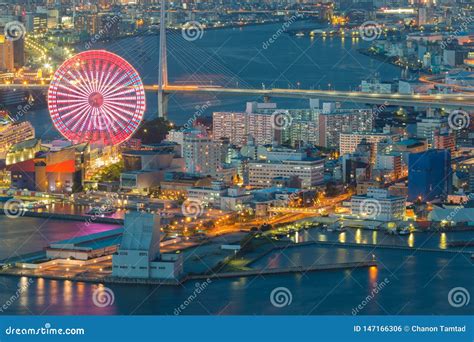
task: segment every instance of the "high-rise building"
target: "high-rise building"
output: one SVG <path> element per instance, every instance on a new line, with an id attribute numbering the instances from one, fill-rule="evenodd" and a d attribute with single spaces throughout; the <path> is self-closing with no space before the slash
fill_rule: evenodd
<path id="1" fill-rule="evenodd" d="M 449 128 L 447 118 L 439 118 L 431 117 L 429 118 L 423 118 L 421 121 L 417 122 L 417 137 L 419 138 L 426 139 L 430 148 L 434 145 L 435 134 L 446 134 Z"/>
<path id="2" fill-rule="evenodd" d="M 25 47 L 24 49 L 25 42 L 24 37 L 22 37 L 12 42 L 14 43 L 13 44 L 13 48 L 14 66 L 17 69 L 22 68 L 25 64 Z"/>
<path id="3" fill-rule="evenodd" d="M 387 132 L 381 133 L 359 132 L 353 132 L 351 133 L 340 133 L 340 147 L 339 145 L 340 154 L 342 155 L 354 152 L 359 144 L 365 139 L 367 143 L 372 144 L 373 148 L 373 156 L 377 155 L 378 151 L 378 144 L 384 140 L 388 140 L 392 142 L 396 142 L 400 141 L 400 135 Z"/>
<path id="4" fill-rule="evenodd" d="M 249 136 L 253 137 L 257 145 L 270 144 L 274 142 L 283 143 L 297 147 L 309 144 L 332 148 L 339 147 L 339 136 L 341 132 L 352 132 L 356 131 L 369 132 L 373 130 L 373 110 L 335 109 L 332 103 L 325 103 L 323 108 L 299 109 L 290 109 L 278 112 L 275 107 L 259 107 L 254 103 L 249 103 L 246 112 L 214 112 L 213 117 L 213 132 L 215 140 L 224 137 L 229 138 L 231 144 L 242 146 L 246 144 Z M 287 122 L 284 126 L 279 128 L 274 115 L 276 113 L 285 113 L 281 114 Z"/>
<path id="5" fill-rule="evenodd" d="M 361 110 L 342 109 L 324 113 L 319 116 L 319 146 L 323 146 L 329 148 L 338 148 L 340 144 L 340 133 L 363 132 L 370 132 L 374 129 L 374 124 L 373 120 L 374 116 L 372 110 Z"/>
<path id="6" fill-rule="evenodd" d="M 0 35 L 0 71 L 3 71 L 10 72 L 14 71 L 14 48 L 13 41 L 9 39 L 6 38 L 5 35 Z"/>
<path id="7" fill-rule="evenodd" d="M 452 180 L 451 157 L 449 150 L 436 150 L 432 149 L 424 152 L 411 154 L 409 155 L 408 188 L 408 200 L 413 202 L 418 200 L 424 202 L 445 198 L 451 192 L 452 186 Z"/>
<path id="8" fill-rule="evenodd" d="M 452 154 L 455 150 L 456 148 L 456 143 L 454 134 L 450 134 L 444 133 L 446 134 L 441 134 L 437 131 L 434 136 L 433 147 L 435 149 L 448 149 Z"/>
<path id="9" fill-rule="evenodd" d="M 222 150 L 221 152 L 222 144 L 218 141 L 214 140 L 202 133 L 197 134 L 188 134 L 184 136 L 183 143 L 183 157 L 185 161 L 186 172 L 204 176 L 217 176 L 220 169 L 222 169 Z"/>

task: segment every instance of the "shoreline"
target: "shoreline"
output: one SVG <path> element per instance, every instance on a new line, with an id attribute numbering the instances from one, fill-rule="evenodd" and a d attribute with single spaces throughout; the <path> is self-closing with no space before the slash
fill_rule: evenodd
<path id="1" fill-rule="evenodd" d="M 67 214 L 61 213 L 41 212 L 29 211 L 25 211 L 19 216 L 23 216 L 35 218 L 41 218 L 59 220 L 74 221 L 88 223 L 90 224 L 95 223 L 107 224 L 116 225 L 124 225 L 124 219 L 122 219 L 107 217 L 91 216 L 89 215 L 85 216 L 78 214 Z M 0 211 L 0 215 L 7 216 L 3 207 Z"/>

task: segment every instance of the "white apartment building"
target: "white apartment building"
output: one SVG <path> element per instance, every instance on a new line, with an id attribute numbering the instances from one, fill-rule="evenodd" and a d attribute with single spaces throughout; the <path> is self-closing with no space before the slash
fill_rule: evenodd
<path id="1" fill-rule="evenodd" d="M 378 152 L 378 143 L 382 141 L 387 139 L 393 141 L 391 142 L 396 142 L 400 141 L 400 137 L 398 134 L 388 133 L 381 133 L 359 132 L 355 132 L 351 133 L 340 133 L 340 140 L 339 149 L 341 155 L 349 154 L 354 152 L 363 139 L 366 139 L 367 143 L 373 144 L 373 152 L 375 156 Z"/>
<path id="2" fill-rule="evenodd" d="M 215 140 L 219 140 L 221 138 L 229 138 L 230 143 L 239 146 L 246 145 L 249 134 L 253 137 L 256 144 L 270 144 L 273 142 L 275 133 L 272 124 L 272 117 L 271 113 L 256 113 L 234 112 L 213 112 L 213 136 Z"/>
<path id="3" fill-rule="evenodd" d="M 311 188 L 322 184 L 324 179 L 324 159 L 307 159 L 305 160 L 295 160 L 269 161 L 261 162 L 257 161 L 249 163 L 249 185 L 253 187 L 264 188 L 272 186 L 272 179 L 279 177 L 297 177 L 301 180 L 303 188 Z"/>
<path id="4" fill-rule="evenodd" d="M 319 116 L 319 146 L 323 146 L 329 148 L 338 148 L 340 141 L 340 134 L 349 132 L 372 132 L 374 125 L 374 115 L 372 110 L 348 110 L 340 109 L 328 113 L 324 113 Z"/>
<path id="5" fill-rule="evenodd" d="M 376 156 L 376 160 L 375 169 L 377 170 L 381 170 L 388 171 L 398 178 L 402 173 L 402 158 L 400 154 L 379 154 Z"/>
<path id="6" fill-rule="evenodd" d="M 188 134 L 184 136 L 183 143 L 183 156 L 185 163 L 186 172 L 206 176 L 217 176 L 218 172 L 222 167 L 222 150 L 221 152 L 222 145 L 217 141 L 212 140 L 211 138 L 203 134 Z"/>
<path id="7" fill-rule="evenodd" d="M 446 118 L 423 118 L 421 121 L 417 122 L 417 137 L 420 138 L 427 139 L 428 144 L 429 148 L 433 146 L 435 138 L 435 132 L 443 133 L 447 133 L 449 129 L 448 122 Z"/>
<path id="8" fill-rule="evenodd" d="M 357 216 L 363 219 L 367 219 L 386 222 L 403 220 L 406 212 L 406 197 L 390 196 L 387 189 L 369 188 L 367 195 L 361 195 L 353 196 L 351 200 L 351 205 L 352 215 Z"/>
<path id="9" fill-rule="evenodd" d="M 279 143 L 288 142 L 293 146 L 304 144 L 311 144 L 329 147 L 339 147 L 339 136 L 341 132 L 365 131 L 369 132 L 373 130 L 373 111 L 369 109 L 362 110 L 356 109 L 336 109 L 334 103 L 324 103 L 323 108 L 293 109 L 288 110 L 288 114 L 291 119 L 290 125 L 281 130 L 275 130 L 272 116 L 276 109 L 276 106 L 257 106 L 253 103 L 248 103 L 246 112 L 213 112 L 213 131 L 214 139 L 229 138 L 231 144 L 242 146 L 246 144 L 249 134 L 253 137 L 256 145 L 270 144 L 275 141 Z"/>

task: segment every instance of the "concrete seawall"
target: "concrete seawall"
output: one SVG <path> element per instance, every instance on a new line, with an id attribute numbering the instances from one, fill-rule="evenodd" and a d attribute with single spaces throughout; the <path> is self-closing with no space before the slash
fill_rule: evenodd
<path id="1" fill-rule="evenodd" d="M 315 265 L 308 267 L 303 266 L 271 269 L 257 269 L 245 271 L 231 272 L 217 273 L 206 275 L 198 275 L 188 276 L 185 280 L 210 279 L 216 279 L 240 277 L 248 277 L 262 275 L 275 275 L 295 273 L 303 273 L 319 271 L 326 271 L 346 269 L 366 268 L 368 267 L 377 266 L 377 261 L 363 261 L 361 262 L 340 263 L 320 265 Z"/>
<path id="2" fill-rule="evenodd" d="M 51 219 L 61 220 L 76 221 L 89 222 L 90 224 L 95 223 L 122 225 L 124 224 L 124 220 L 122 219 L 108 217 L 104 217 L 89 215 L 67 214 L 61 213 L 39 212 L 25 210 L 20 216 Z M 5 210 L 0 208 L 0 215 L 5 215 Z"/>

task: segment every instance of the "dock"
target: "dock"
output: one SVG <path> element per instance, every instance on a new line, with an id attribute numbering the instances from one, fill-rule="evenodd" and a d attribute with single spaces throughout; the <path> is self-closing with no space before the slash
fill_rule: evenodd
<path id="1" fill-rule="evenodd" d="M 198 275 L 188 276 L 186 280 L 215 279 L 258 276 L 261 275 L 276 275 L 296 273 L 304 273 L 322 271 L 326 271 L 350 269 L 377 267 L 377 261 L 360 261 L 362 262 L 339 263 L 319 265 L 314 265 L 307 267 L 302 266 L 271 269 L 256 269 L 244 271 L 232 272 L 215 273 L 207 275 Z"/>

